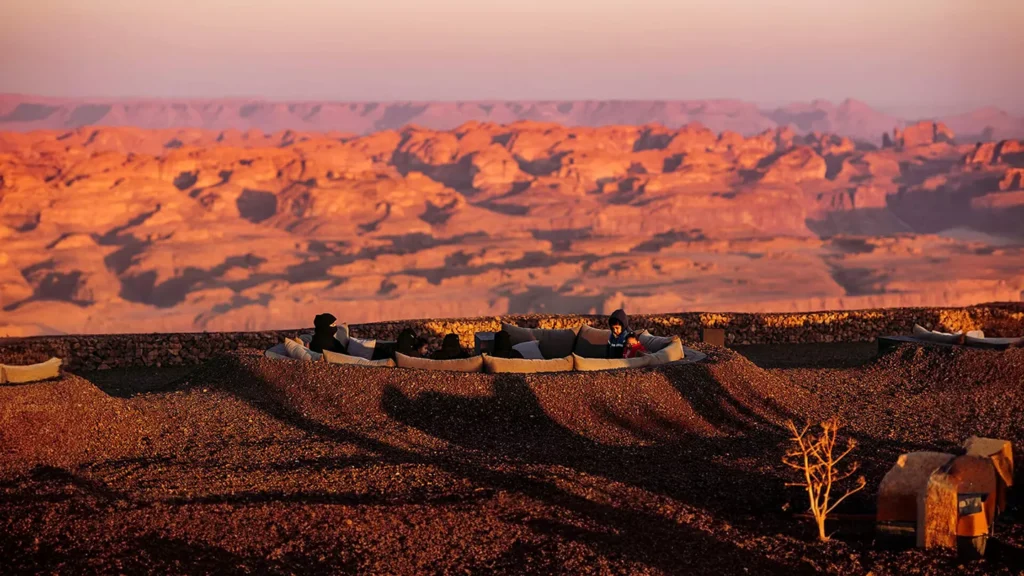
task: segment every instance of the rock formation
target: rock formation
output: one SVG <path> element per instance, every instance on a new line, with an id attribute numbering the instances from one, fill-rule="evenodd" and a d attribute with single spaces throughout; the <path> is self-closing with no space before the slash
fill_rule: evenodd
<path id="1" fill-rule="evenodd" d="M 903 305 L 951 305 L 1018 298 L 1023 288 L 1021 142 L 957 146 L 939 123 L 911 126 L 896 139 L 903 146 L 876 150 L 828 132 L 799 133 L 791 128 L 762 129 L 752 135 L 715 131 L 690 121 L 676 129 L 652 124 L 595 128 L 522 121 L 507 125 L 475 121 L 444 132 L 416 126 L 370 134 L 179 129 L 91 128 L 30 133 L 0 132 L 0 334 L 127 331 L 246 330 L 296 326 L 326 309 L 348 322 L 403 318 L 491 315 L 510 312 L 607 312 L 624 304 L 635 312 L 677 310 L 795 310 Z"/>

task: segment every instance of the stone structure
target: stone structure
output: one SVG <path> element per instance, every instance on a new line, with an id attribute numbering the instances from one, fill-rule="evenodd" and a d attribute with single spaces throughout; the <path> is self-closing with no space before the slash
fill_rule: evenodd
<path id="1" fill-rule="evenodd" d="M 1024 303 L 995 303 L 962 308 L 903 308 L 805 313 L 689 313 L 637 315 L 631 317 L 632 327 L 660 335 L 678 335 L 686 342 L 700 341 L 702 328 L 724 328 L 727 345 L 873 341 L 879 335 L 909 334 L 914 324 L 944 331 L 984 330 L 988 336 L 1018 336 L 1024 334 Z M 130 367 L 155 367 L 198 364 L 224 352 L 245 348 L 266 349 L 305 330 L 259 332 L 79 335 L 1 339 L 0 344 L 0 362 L 14 364 L 37 362 L 52 357 L 63 358 L 65 369 L 83 371 Z M 566 328 L 585 324 L 602 327 L 607 317 L 576 315 L 518 315 L 500 317 L 412 320 L 351 325 L 351 334 L 356 337 L 393 340 L 402 329 L 409 328 L 426 337 L 436 346 L 446 333 L 457 333 L 465 347 L 472 348 L 475 332 L 498 331 L 503 321 L 527 327 Z"/>

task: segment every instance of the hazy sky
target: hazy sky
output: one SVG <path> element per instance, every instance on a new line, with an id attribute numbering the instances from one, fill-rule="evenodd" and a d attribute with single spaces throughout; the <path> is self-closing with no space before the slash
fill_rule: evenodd
<path id="1" fill-rule="evenodd" d="M 277 99 L 390 100 L 519 99 L 680 99 L 726 97 L 771 104 L 822 98 L 838 101 L 850 96 L 889 110 L 947 111 L 991 104 L 1024 113 L 1024 0 L 426 0 L 5 0 L 0 11 L 0 91 L 61 96 L 263 97 Z"/>

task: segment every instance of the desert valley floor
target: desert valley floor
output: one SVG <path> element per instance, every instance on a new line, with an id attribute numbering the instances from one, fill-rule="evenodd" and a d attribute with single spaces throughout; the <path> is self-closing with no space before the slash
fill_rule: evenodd
<path id="1" fill-rule="evenodd" d="M 826 344 L 749 347 L 738 351 L 696 344 L 710 356 L 705 363 L 613 372 L 523 376 L 426 372 L 272 361 L 254 350 L 237 352 L 198 368 L 131 369 L 63 376 L 60 380 L 0 388 L 0 574 L 68 574 L 581 573 L 724 574 L 1020 574 L 1024 567 L 1024 511 L 1018 494 L 981 562 L 965 562 L 946 552 L 880 549 L 867 533 L 848 527 L 829 544 L 815 543 L 810 523 L 794 516 L 802 503 L 780 463 L 785 420 L 842 415 L 855 438 L 869 488 L 843 505 L 845 512 L 870 512 L 877 483 L 901 452 L 922 449 L 949 450 L 974 433 L 1024 442 L 1024 349 L 994 351 L 905 347 L 878 359 L 872 344 Z"/>

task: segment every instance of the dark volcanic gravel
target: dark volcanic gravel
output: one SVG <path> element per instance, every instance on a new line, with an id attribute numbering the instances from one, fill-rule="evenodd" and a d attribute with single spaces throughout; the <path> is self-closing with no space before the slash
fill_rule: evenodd
<path id="1" fill-rule="evenodd" d="M 0 387 L 0 574 L 169 574 L 665 573 L 680 574 L 1020 574 L 1024 568 L 1024 531 L 1020 502 L 1013 503 L 984 562 L 962 562 L 949 552 L 882 550 L 867 536 L 848 528 L 827 544 L 816 543 L 808 522 L 792 516 L 802 502 L 779 463 L 785 420 L 842 415 L 856 438 L 870 488 L 844 506 L 844 512 L 870 512 L 877 483 L 899 453 L 919 449 L 951 449 L 972 433 L 1024 441 L 1024 352 L 902 348 L 874 362 L 832 350 L 777 360 L 781 368 L 761 368 L 735 352 L 711 348 L 708 363 L 618 372 L 490 376 L 268 361 L 253 350 L 229 355 L 191 372 L 133 371 L 76 376 L 30 385 Z M 761 349 L 754 360 L 771 366 Z"/>

